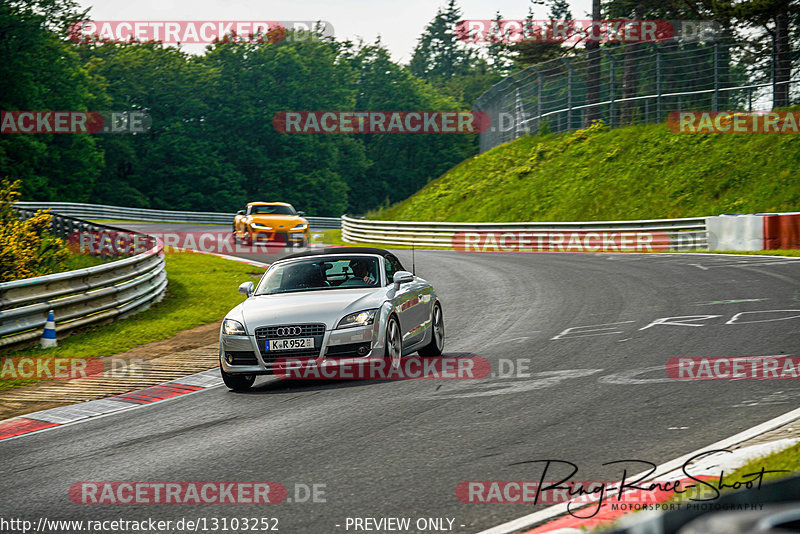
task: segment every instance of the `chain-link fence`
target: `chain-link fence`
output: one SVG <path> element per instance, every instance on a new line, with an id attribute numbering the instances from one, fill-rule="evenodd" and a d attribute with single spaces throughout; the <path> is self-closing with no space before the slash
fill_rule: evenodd
<path id="1" fill-rule="evenodd" d="M 789 87 L 787 102 L 798 99 L 798 81 L 775 75 L 772 67 L 761 73 L 745 60 L 740 45 L 721 42 L 665 43 L 640 43 L 602 47 L 595 51 L 556 59 L 526 68 L 507 77 L 480 96 L 475 102 L 474 109 L 488 113 L 492 126 L 480 135 L 480 148 L 482 152 L 526 134 L 566 131 L 587 126 L 595 119 L 603 120 L 610 127 L 666 121 L 669 112 L 681 110 L 770 110 L 781 87 Z"/>

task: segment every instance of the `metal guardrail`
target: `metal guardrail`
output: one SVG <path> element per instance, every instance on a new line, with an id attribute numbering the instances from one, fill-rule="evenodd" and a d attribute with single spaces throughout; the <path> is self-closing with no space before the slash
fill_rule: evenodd
<path id="1" fill-rule="evenodd" d="M 143 310 L 162 299 L 167 287 L 167 281 L 162 241 L 150 238 L 145 252 L 101 265 L 83 269 L 0 283 L 0 348 L 29 342 L 40 338 L 49 310 L 54 310 L 57 331 L 61 332 L 78 327 L 124 317 Z M 50 226 L 54 233 L 66 237 L 75 232 L 128 231 L 79 219 L 53 214 Z M 18 209 L 22 218 L 30 218 L 36 212 L 26 209 Z"/>
<path id="2" fill-rule="evenodd" d="M 550 222 L 466 223 L 389 221 L 367 220 L 342 216 L 342 237 L 344 241 L 381 244 L 449 248 L 464 248 L 464 235 L 510 234 L 513 243 L 521 234 L 544 250 L 569 250 L 572 234 L 576 234 L 583 238 L 588 236 L 595 240 L 620 239 L 625 233 L 625 240 L 629 238 L 628 234 L 650 234 L 654 239 L 648 243 L 661 249 L 686 250 L 708 248 L 708 238 L 705 218 L 664 219 L 631 221 L 571 222 L 554 223 Z M 617 234 L 614 238 L 604 234 Z M 592 250 L 593 246 L 587 246 L 585 250 Z M 581 241 L 581 248 L 585 245 L 586 241 Z"/>
<path id="3" fill-rule="evenodd" d="M 183 222 L 201 224 L 226 225 L 232 225 L 235 214 L 231 213 L 161 210 L 66 202 L 16 202 L 15 207 L 27 209 L 50 209 L 52 213 L 56 213 L 67 216 L 98 220 L 124 220 L 148 222 Z M 305 217 L 309 222 L 311 228 L 316 230 L 337 229 L 341 226 L 339 218 L 327 217 Z"/>

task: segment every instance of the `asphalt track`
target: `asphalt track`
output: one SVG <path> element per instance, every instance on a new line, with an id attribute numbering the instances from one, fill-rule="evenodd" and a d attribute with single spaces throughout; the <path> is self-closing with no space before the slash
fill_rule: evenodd
<path id="1" fill-rule="evenodd" d="M 798 407 L 800 384 L 792 380 L 676 381 L 667 377 L 663 366 L 672 357 L 800 355 L 800 259 L 671 254 L 469 254 L 445 251 L 417 251 L 416 273 L 434 283 L 443 301 L 447 334 L 446 355 L 487 357 L 495 373 L 528 364 L 521 377 L 497 376 L 478 381 L 441 380 L 302 382 L 260 377 L 251 392 L 237 394 L 217 388 L 115 415 L 0 442 L 1 518 L 112 520 L 257 517 L 278 517 L 280 533 L 353 533 L 345 527 L 347 517 L 404 517 L 454 518 L 453 532 L 474 533 L 545 507 L 520 504 L 463 504 L 454 495 L 459 482 L 470 480 L 539 480 L 544 466 L 534 460 L 567 460 L 579 465 L 578 480 L 618 480 L 622 474 L 620 465 L 602 466 L 609 461 L 639 459 L 659 464 Z M 324 484 L 325 501 L 268 505 L 76 505 L 68 498 L 69 485 L 81 481 L 277 481 L 287 487 L 291 499 L 296 484 Z M 144 228 L 198 230 L 184 225 L 140 225 Z M 410 251 L 395 252 L 410 268 Z M 274 256 L 246 256 L 263 262 Z"/>

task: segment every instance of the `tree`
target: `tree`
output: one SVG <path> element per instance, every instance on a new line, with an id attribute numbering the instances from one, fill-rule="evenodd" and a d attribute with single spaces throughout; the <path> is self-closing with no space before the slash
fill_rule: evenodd
<path id="1" fill-rule="evenodd" d="M 363 136 L 364 151 L 370 163 L 367 172 L 359 179 L 351 181 L 350 200 L 350 209 L 357 213 L 388 203 L 393 203 L 406 198 L 450 168 L 475 152 L 475 135 L 465 134 L 368 134 Z M 456 99 L 443 96 L 430 84 L 418 79 L 407 69 L 390 61 L 388 52 L 379 42 L 352 50 L 347 62 L 357 71 L 359 92 L 356 101 L 356 110 L 457 110 L 461 107 Z"/>
<path id="2" fill-rule="evenodd" d="M 595 26 L 601 19 L 601 0 L 592 0 L 592 16 L 593 26 L 586 44 L 587 56 L 586 83 L 586 101 L 587 105 L 596 104 L 600 99 L 600 40 L 591 38 L 600 32 L 596 30 Z M 590 126 L 593 121 L 600 119 L 600 111 L 599 107 L 588 107 L 586 115 L 586 126 Z"/>
<path id="3" fill-rule="evenodd" d="M 80 110 L 101 109 L 106 102 L 101 80 L 91 77 L 83 67 L 74 49 L 56 29 L 65 29 L 67 22 L 82 16 L 76 9 L 76 3 L 68 0 L 31 0 L 0 3 L 0 89 L 0 110 Z M 0 175 L 22 179 L 21 192 L 24 198 L 36 198 L 40 200 L 64 200 L 87 201 L 92 185 L 103 165 L 103 155 L 92 136 L 63 134 L 3 134 L 0 138 Z"/>
<path id="4" fill-rule="evenodd" d="M 536 41 L 530 40 L 514 43 L 510 48 L 515 57 L 515 63 L 520 68 L 541 63 L 567 55 L 572 54 L 575 46 L 564 46 L 561 42 L 547 41 Z M 552 21 L 569 21 L 573 18 L 568 2 L 564 0 L 531 0 L 525 23 L 530 30 L 534 19 L 533 6 L 538 5 L 548 5 L 548 18 Z"/>
<path id="5" fill-rule="evenodd" d="M 418 42 L 409 65 L 411 72 L 420 78 L 426 80 L 435 80 L 467 73 L 475 57 L 475 53 L 467 47 L 459 38 L 456 29 L 461 13 L 454 0 L 449 0 L 447 7 L 443 10 L 439 9 L 435 17 L 426 27 Z"/>
<path id="6" fill-rule="evenodd" d="M 800 40 L 800 33 L 797 29 L 797 25 L 800 21 L 800 5 L 790 0 L 747 0 L 735 3 L 730 8 L 734 15 L 746 22 L 752 27 L 761 29 L 760 36 L 771 42 L 771 66 L 773 82 L 773 107 L 784 107 L 790 104 L 790 88 L 788 83 L 791 79 L 793 57 L 792 46 L 792 40 L 796 43 Z M 800 54 L 799 50 L 793 54 L 796 59 Z M 795 35 L 791 35 L 794 26 Z"/>

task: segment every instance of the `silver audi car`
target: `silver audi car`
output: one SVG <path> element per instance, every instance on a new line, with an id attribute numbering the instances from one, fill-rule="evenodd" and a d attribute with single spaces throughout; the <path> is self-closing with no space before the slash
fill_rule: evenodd
<path id="1" fill-rule="evenodd" d="M 342 247 L 320 249 L 291 255 L 273 263 L 255 286 L 251 281 L 241 284 L 238 289 L 248 297 L 225 316 L 220 331 L 220 355 L 221 375 L 227 387 L 233 390 L 246 390 L 254 383 L 256 375 L 274 374 L 286 359 L 314 361 L 317 365 L 361 361 L 372 358 L 386 359 L 395 367 L 399 366 L 402 358 L 416 351 L 424 357 L 442 355 L 445 335 L 442 306 L 432 285 L 404 269 L 395 255 L 383 249 Z"/>

